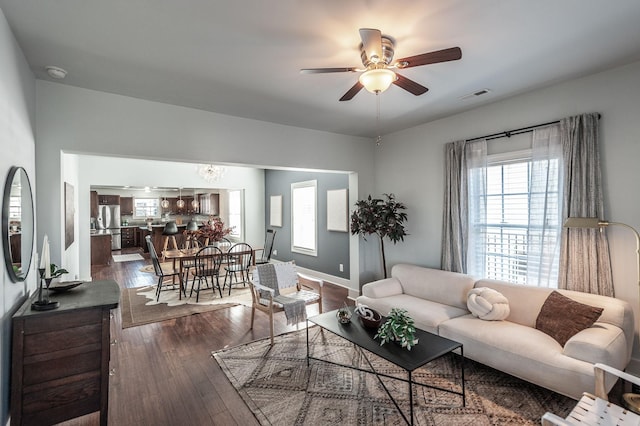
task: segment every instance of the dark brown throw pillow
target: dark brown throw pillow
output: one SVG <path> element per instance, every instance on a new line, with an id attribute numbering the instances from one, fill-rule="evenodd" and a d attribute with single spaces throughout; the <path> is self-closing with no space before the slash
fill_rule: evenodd
<path id="1" fill-rule="evenodd" d="M 563 295 L 557 291 L 553 291 L 548 297 L 544 303 L 536 320 L 535 328 L 547 334 L 552 337 L 564 347 L 565 343 L 574 335 L 583 330 L 590 327 L 601 315 L 603 309 L 580 303 Z"/>

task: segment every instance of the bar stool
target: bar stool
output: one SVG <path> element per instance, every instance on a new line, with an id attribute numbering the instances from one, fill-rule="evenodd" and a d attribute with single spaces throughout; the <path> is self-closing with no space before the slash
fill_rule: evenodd
<path id="1" fill-rule="evenodd" d="M 198 225 L 196 221 L 191 220 L 187 224 L 185 233 L 186 237 L 184 243 L 184 249 L 195 248 L 199 248 L 200 246 L 199 242 L 195 233 L 199 229 Z"/>
<path id="2" fill-rule="evenodd" d="M 166 223 L 162 233 L 163 237 L 163 248 L 162 252 L 163 262 L 165 258 L 165 253 L 168 248 L 169 242 L 171 240 L 174 249 L 178 250 L 178 246 L 175 237 L 176 234 L 178 234 L 178 228 L 175 221 L 171 221 Z"/>

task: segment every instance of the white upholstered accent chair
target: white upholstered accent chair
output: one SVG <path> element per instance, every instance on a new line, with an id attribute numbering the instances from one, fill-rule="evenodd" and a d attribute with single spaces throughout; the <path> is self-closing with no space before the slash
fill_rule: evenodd
<path id="1" fill-rule="evenodd" d="M 256 310 L 263 312 L 269 316 L 271 346 L 274 342 L 274 325 L 273 314 L 277 312 L 281 312 L 285 311 L 284 305 L 276 300 L 277 296 L 275 290 L 260 283 L 260 268 L 274 268 L 277 276 L 277 282 L 278 289 L 281 295 L 291 298 L 304 301 L 306 305 L 318 303 L 319 309 L 319 313 L 322 313 L 322 300 L 323 280 L 301 274 L 297 272 L 294 261 L 271 264 L 259 265 L 254 268 L 250 285 L 252 293 L 252 302 L 251 329 L 253 328 Z M 317 284 L 318 291 L 309 287 L 305 288 L 300 284 L 300 279 Z"/>
<path id="2" fill-rule="evenodd" d="M 640 416 L 633 412 L 618 406 L 609 402 L 607 393 L 605 389 L 605 382 L 606 374 L 614 375 L 624 380 L 640 386 L 640 378 L 631 375 L 609 366 L 599 363 L 594 365 L 596 386 L 595 387 L 595 395 L 585 392 L 575 407 L 568 416 L 564 419 L 554 414 L 548 412 L 544 414 L 541 420 L 543 426 L 550 426 L 555 425 L 562 426 L 629 425 L 627 426 L 640 425 Z"/>

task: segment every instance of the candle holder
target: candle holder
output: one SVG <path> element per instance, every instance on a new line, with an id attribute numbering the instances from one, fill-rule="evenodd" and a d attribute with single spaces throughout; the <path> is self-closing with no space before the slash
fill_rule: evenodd
<path id="1" fill-rule="evenodd" d="M 52 310 L 59 307 L 59 301 L 51 301 L 49 298 L 49 287 L 53 278 L 45 278 L 45 268 L 40 268 L 38 269 L 40 277 L 38 292 L 38 300 L 32 303 L 32 309 L 40 311 Z M 43 279 L 46 284 L 46 296 L 44 295 L 43 286 Z"/>

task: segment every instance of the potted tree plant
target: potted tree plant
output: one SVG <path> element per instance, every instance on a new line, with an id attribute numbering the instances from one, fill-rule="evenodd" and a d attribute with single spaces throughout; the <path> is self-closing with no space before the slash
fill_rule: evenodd
<path id="1" fill-rule="evenodd" d="M 415 336 L 416 329 L 415 328 L 414 320 L 408 315 L 407 310 L 393 307 L 386 320 L 379 328 L 374 338 L 380 338 L 380 345 L 389 342 L 396 342 L 409 350 L 418 343 L 418 339 Z"/>
<path id="2" fill-rule="evenodd" d="M 396 201 L 394 194 L 383 194 L 387 200 L 382 199 L 372 198 L 370 194 L 367 199 L 357 201 L 355 205 L 356 209 L 351 216 L 351 235 L 360 234 L 366 241 L 366 236 L 372 234 L 376 234 L 380 240 L 381 255 L 384 278 L 387 278 L 386 260 L 384 246 L 384 239 L 387 238 L 395 244 L 399 241 L 403 241 L 407 234 L 404 227 L 404 223 L 407 219 L 407 215 L 404 211 L 406 208 L 404 204 Z"/>

